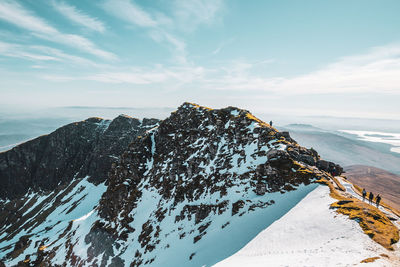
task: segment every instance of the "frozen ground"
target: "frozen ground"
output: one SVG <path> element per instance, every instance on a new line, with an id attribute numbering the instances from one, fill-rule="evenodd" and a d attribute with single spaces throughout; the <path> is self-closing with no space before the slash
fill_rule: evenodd
<path id="1" fill-rule="evenodd" d="M 329 189 L 325 186 L 319 186 L 307 196 L 285 215 L 259 234 L 243 248 L 230 257 L 214 265 L 215 267 L 256 266 L 336 266 L 343 266 L 366 265 L 359 263 L 364 259 L 378 256 L 383 253 L 390 254 L 387 250 L 364 234 L 357 222 L 350 220 L 345 216 L 337 213 L 333 210 L 329 209 L 329 205 L 335 201 L 329 195 Z M 385 259 L 379 259 L 373 263 L 369 263 L 365 266 L 396 266 L 393 262 L 389 262 Z"/>

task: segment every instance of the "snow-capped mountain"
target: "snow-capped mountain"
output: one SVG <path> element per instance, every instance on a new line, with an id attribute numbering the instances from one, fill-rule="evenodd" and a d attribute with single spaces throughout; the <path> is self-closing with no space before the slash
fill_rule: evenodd
<path id="1" fill-rule="evenodd" d="M 139 120 L 122 115 L 111 121 L 98 118 L 91 118 L 84 121 L 69 124 L 60 128 L 48 135 L 41 136 L 0 154 L 0 259 L 7 261 L 7 266 L 15 264 L 32 254 L 44 254 L 38 248 L 37 240 L 46 245 L 46 238 L 57 238 L 60 232 L 67 228 L 70 222 L 88 213 L 97 205 L 101 195 L 106 190 L 105 183 L 111 165 L 134 139 L 156 125 L 159 120 L 151 119 Z"/>
<path id="2" fill-rule="evenodd" d="M 280 132 L 256 118 L 247 111 L 231 107 L 215 110 L 189 103 L 185 103 L 163 121 L 149 120 L 141 121 L 121 116 L 111 121 L 92 119 L 63 127 L 49 135 L 30 141 L 0 155 L 0 173 L 1 191 L 0 258 L 6 265 L 47 266 L 210 266 L 223 260 L 238 251 L 261 232 L 287 213 L 319 185 L 314 181 L 331 178 L 326 171 L 341 174 L 341 166 L 320 159 L 316 151 L 302 147 L 291 138 L 287 132 Z M 14 188 L 22 180 L 23 187 Z"/>

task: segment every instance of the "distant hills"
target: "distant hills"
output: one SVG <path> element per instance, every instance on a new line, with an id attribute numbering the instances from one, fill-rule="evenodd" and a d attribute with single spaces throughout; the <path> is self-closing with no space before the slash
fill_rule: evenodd
<path id="1" fill-rule="evenodd" d="M 291 136 L 300 143 L 306 147 L 312 147 L 318 151 L 321 156 L 325 159 L 336 162 L 341 165 L 345 166 L 356 165 L 366 165 L 384 169 L 386 170 L 400 175 L 400 153 L 395 153 L 390 151 L 391 146 L 387 144 L 370 142 L 358 140 L 350 135 L 342 135 L 338 132 L 324 130 L 307 124 L 290 124 L 283 127 L 278 127 L 280 130 L 289 131 Z"/>
<path id="2" fill-rule="evenodd" d="M 322 129 L 309 124 L 290 124 L 283 127 L 284 128 L 288 128 L 292 130 L 297 130 L 295 129 L 302 131 L 325 131 Z"/>

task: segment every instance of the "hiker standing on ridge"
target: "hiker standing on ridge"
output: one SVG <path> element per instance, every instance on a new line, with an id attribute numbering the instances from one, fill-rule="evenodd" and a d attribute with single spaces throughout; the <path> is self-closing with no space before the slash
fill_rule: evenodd
<path id="1" fill-rule="evenodd" d="M 269 124 L 270 124 L 271 128 L 273 123 L 272 121 L 272 119 Z"/>
<path id="2" fill-rule="evenodd" d="M 376 207 L 379 208 L 379 205 L 381 200 L 381 196 L 378 194 L 376 198 Z"/>
<path id="3" fill-rule="evenodd" d="M 331 174 L 334 178 L 336 175 L 336 169 L 334 166 L 331 171 Z"/>
<path id="4" fill-rule="evenodd" d="M 369 195 L 369 204 L 372 204 L 374 196 L 372 192 L 370 192 Z"/>
<path id="5" fill-rule="evenodd" d="M 364 187 L 362 192 L 363 202 L 365 201 L 366 195 L 367 193 Z"/>

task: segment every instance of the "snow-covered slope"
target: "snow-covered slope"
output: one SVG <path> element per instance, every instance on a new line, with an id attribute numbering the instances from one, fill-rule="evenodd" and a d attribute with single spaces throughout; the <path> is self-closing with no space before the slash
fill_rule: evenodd
<path id="1" fill-rule="evenodd" d="M 313 152 L 300 147 L 288 137 L 284 137 L 274 129 L 253 117 L 249 112 L 234 108 L 213 110 L 187 103 L 183 105 L 174 113 L 146 135 L 132 143 L 117 165 L 112 169 L 108 188 L 104 194 L 97 212 L 92 215 L 101 217 L 85 238 L 91 242 L 88 253 L 75 254 L 80 263 L 87 264 L 92 261 L 105 262 L 111 259 L 122 264 L 136 266 L 148 265 L 157 266 L 209 266 L 230 255 L 250 241 L 257 233 L 284 214 L 316 186 L 310 183 L 316 178 L 317 171 L 308 170 L 306 165 L 296 162 L 295 158 L 305 158 L 315 163 L 317 159 L 313 156 Z M 258 183 L 266 186 L 267 194 L 259 196 L 254 192 Z M 99 244 L 95 240 L 98 235 L 106 236 L 106 242 Z M 294 152 L 292 157 L 288 151 Z"/>
<path id="2" fill-rule="evenodd" d="M 157 124 L 158 120 L 152 119 L 141 120 L 122 115 L 111 121 L 98 118 L 92 118 L 64 126 L 51 133 L 22 144 L 6 152 L 0 153 L 0 267 L 2 259 L 10 266 L 26 260 L 27 265 L 36 265 L 42 261 L 47 252 L 47 247 L 57 248 L 66 241 L 62 237 L 66 235 L 67 231 L 80 218 L 97 207 L 102 194 L 106 191 L 105 181 L 110 168 L 111 162 L 116 161 L 131 141 Z M 66 259 L 61 256 L 63 251 L 58 251 L 57 257 L 61 257 L 60 264 Z"/>
<path id="3" fill-rule="evenodd" d="M 309 194 L 285 215 L 259 234 L 243 248 L 233 255 L 215 265 L 215 267 L 256 266 L 351 266 L 358 265 L 364 259 L 380 256 L 374 263 L 370 263 L 366 266 L 398 266 L 400 265 L 379 255 L 391 253 L 366 235 L 356 221 L 350 220 L 347 216 L 339 214 L 329 208 L 330 204 L 336 201 L 329 196 L 329 188 L 325 186 L 319 186 Z"/>
<path id="4" fill-rule="evenodd" d="M 10 266 L 14 264 L 37 265 L 41 264 L 75 266 L 210 266 L 233 254 L 248 243 L 261 231 L 283 216 L 317 186 L 314 181 L 323 177 L 328 178 L 328 174 L 315 166 L 330 168 L 335 164 L 321 161 L 316 151 L 301 147 L 286 133 L 282 133 L 254 117 L 247 111 L 231 107 L 215 110 L 189 103 L 185 103 L 157 126 L 142 129 L 143 134 L 134 140 L 110 169 L 110 175 L 105 183 L 92 184 L 90 178 L 79 179 L 75 178 L 50 196 L 41 194 L 31 195 L 30 191 L 22 198 L 0 203 L 2 208 L 20 203 L 23 222 L 29 223 L 29 216 L 34 215 L 35 224 L 23 225 L 16 229 L 6 225 L 0 227 L 0 259 Z M 29 201 L 40 197 L 40 201 Z"/>
<path id="5" fill-rule="evenodd" d="M 9 255 L 9 261 L 7 261 L 7 266 L 15 265 L 19 262 L 25 260 L 26 255 L 30 255 L 28 261 L 33 262 L 40 259 L 49 245 L 55 248 L 63 246 L 65 241 L 65 232 L 67 228 L 76 229 L 77 222 L 85 219 L 85 215 L 89 214 L 98 204 L 100 198 L 106 189 L 105 183 L 95 185 L 87 181 L 89 177 L 79 180 L 75 180 L 65 187 L 52 193 L 40 195 L 31 193 L 25 196 L 21 199 L 25 204 L 21 209 L 23 212 L 21 219 L 13 224 L 6 225 L 1 229 L 2 234 L 0 238 L 7 237 L 7 239 L 2 239 L 0 249 L 1 255 Z M 64 250 L 59 250 L 55 258 L 52 259 L 52 264 L 62 264 L 65 260 L 63 254 Z M 13 204 L 9 201 L 5 206 Z M 21 248 L 16 250 L 17 247 Z"/>

